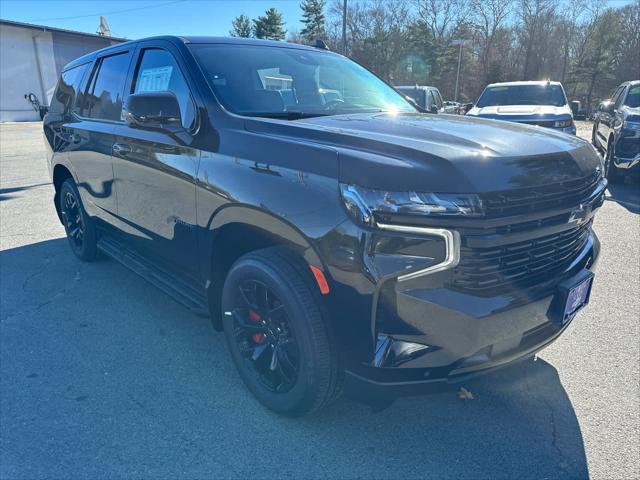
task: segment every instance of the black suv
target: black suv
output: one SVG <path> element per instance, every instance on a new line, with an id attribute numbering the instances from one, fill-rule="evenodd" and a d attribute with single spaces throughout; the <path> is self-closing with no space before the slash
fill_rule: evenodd
<path id="1" fill-rule="evenodd" d="M 621 180 L 626 174 L 640 173 L 640 80 L 623 83 L 615 89 L 610 99 L 600 103 L 597 110 L 592 131 L 592 142 L 595 147 L 605 152 L 605 174 L 610 181 Z"/>
<path id="2" fill-rule="evenodd" d="M 224 331 L 232 357 L 247 387 L 268 407 L 283 414 L 302 415 L 324 406 L 344 390 L 363 399 L 386 398 L 455 383 L 533 354 L 557 338 L 588 299 L 600 243 L 592 231 L 593 212 L 602 204 L 605 185 L 599 156 L 588 142 L 546 129 L 467 117 L 419 114 L 399 93 L 364 68 L 335 53 L 300 45 L 243 39 L 160 37 L 121 44 L 77 59 L 65 67 L 44 125 L 57 210 L 74 253 L 82 260 L 92 261 L 100 251 L 124 264 L 196 312 L 212 316 L 214 328 Z"/>

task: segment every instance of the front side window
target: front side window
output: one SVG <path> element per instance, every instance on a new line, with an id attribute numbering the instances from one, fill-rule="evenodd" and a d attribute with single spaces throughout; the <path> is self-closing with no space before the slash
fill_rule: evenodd
<path id="1" fill-rule="evenodd" d="M 364 68 L 342 56 L 329 52 L 301 49 L 246 45 L 210 44 L 189 45 L 206 76 L 208 82 L 218 99 L 226 109 L 236 114 L 293 118 L 297 115 L 312 116 L 348 113 L 388 111 L 395 112 L 416 112 L 414 108 L 395 90 Z"/>
<path id="2" fill-rule="evenodd" d="M 556 84 L 535 84 L 531 85 L 499 85 L 491 87 L 487 87 L 481 95 L 477 102 L 477 107 L 482 108 L 490 106 L 515 105 L 538 105 L 565 106 L 567 102 L 564 92 L 561 86 Z"/>
<path id="3" fill-rule="evenodd" d="M 636 108 L 640 107 L 640 85 L 636 85 L 630 87 L 623 105 L 625 105 L 632 108 Z"/>
<path id="4" fill-rule="evenodd" d="M 122 101 L 122 96 L 128 68 L 129 58 L 128 53 L 123 53 L 101 58 L 95 70 L 82 106 L 81 115 L 95 119 L 115 121 L 121 121 Z"/>
<path id="5" fill-rule="evenodd" d="M 172 92 L 176 97 L 180 107 L 183 126 L 188 129 L 192 127 L 195 120 L 195 109 L 188 85 L 173 56 L 167 51 L 159 49 L 148 49 L 143 51 L 142 56 L 137 69 L 133 86 L 133 93 L 156 92 Z"/>

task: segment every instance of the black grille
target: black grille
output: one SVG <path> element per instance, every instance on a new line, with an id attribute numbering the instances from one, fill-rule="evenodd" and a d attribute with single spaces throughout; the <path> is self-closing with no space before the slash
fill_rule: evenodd
<path id="1" fill-rule="evenodd" d="M 493 217 L 523 214 L 577 205 L 590 196 L 595 190 L 600 179 L 600 174 L 598 173 L 590 177 L 543 186 L 530 188 L 526 188 L 483 194 L 482 199 L 487 216 Z"/>
<path id="2" fill-rule="evenodd" d="M 590 232 L 591 221 L 580 226 L 574 227 L 559 233 L 498 247 L 486 248 L 478 248 L 462 247 L 460 264 L 454 270 L 452 282 L 455 288 L 477 292 L 487 291 L 491 293 L 534 285 L 554 276 L 565 269 L 575 259 L 586 243 Z"/>

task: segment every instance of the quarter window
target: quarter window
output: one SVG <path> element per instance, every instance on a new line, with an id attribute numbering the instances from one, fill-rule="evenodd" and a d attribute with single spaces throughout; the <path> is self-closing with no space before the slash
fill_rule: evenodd
<path id="1" fill-rule="evenodd" d="M 68 112 L 72 105 L 77 95 L 80 85 L 88 64 L 84 64 L 67 70 L 62 73 L 57 87 L 51 107 L 51 111 L 58 112 Z"/>
<path id="2" fill-rule="evenodd" d="M 179 103 L 183 127 L 191 129 L 195 121 L 195 109 L 188 85 L 174 58 L 168 51 L 159 49 L 148 49 L 143 51 L 133 86 L 133 93 L 156 92 L 172 92 L 176 97 Z"/>
<path id="3" fill-rule="evenodd" d="M 122 95 L 128 68 L 128 62 L 129 58 L 128 53 L 123 53 L 102 58 L 96 68 L 88 90 L 83 102 L 81 114 L 90 118 L 115 121 L 121 121 L 122 101 Z"/>

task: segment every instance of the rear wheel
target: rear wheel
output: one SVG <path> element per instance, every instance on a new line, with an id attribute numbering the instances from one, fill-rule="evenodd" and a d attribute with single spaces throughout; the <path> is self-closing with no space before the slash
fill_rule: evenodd
<path id="1" fill-rule="evenodd" d="M 96 243 L 97 239 L 95 225 L 93 221 L 85 211 L 81 201 L 80 195 L 73 179 L 69 178 L 63 182 L 59 194 L 59 203 L 62 221 L 70 245 L 72 250 L 77 257 L 84 261 L 91 261 L 95 259 L 97 255 L 97 247 Z"/>
<path id="2" fill-rule="evenodd" d="M 271 248 L 250 253 L 240 258 L 231 268 L 225 282 L 222 298 L 222 310 L 225 335 L 234 362 L 247 387 L 263 405 L 281 414 L 292 416 L 303 415 L 322 408 L 338 396 L 341 386 L 337 355 L 330 332 L 304 263 L 287 251 L 280 248 Z"/>

